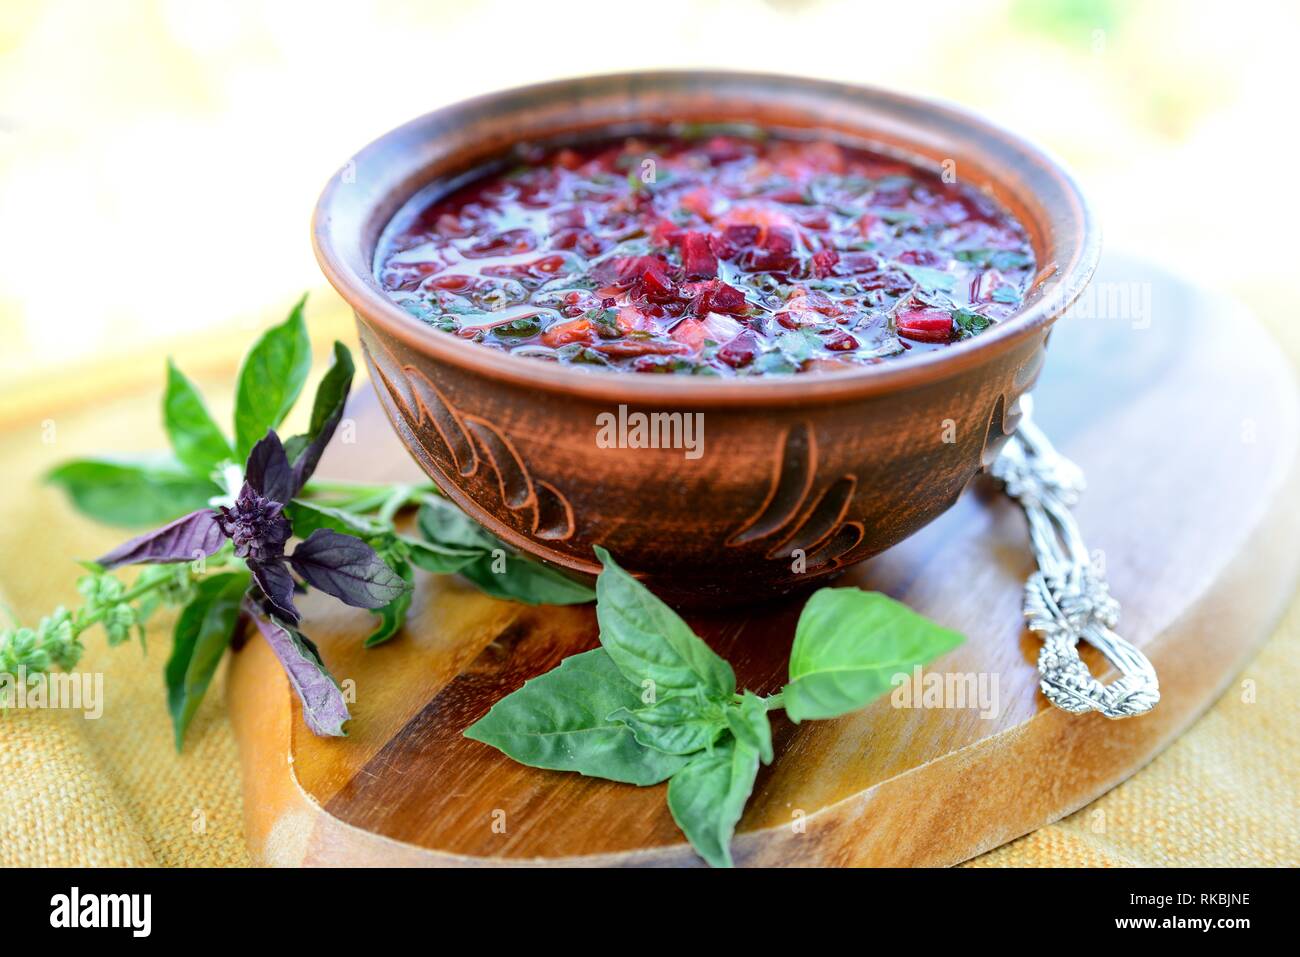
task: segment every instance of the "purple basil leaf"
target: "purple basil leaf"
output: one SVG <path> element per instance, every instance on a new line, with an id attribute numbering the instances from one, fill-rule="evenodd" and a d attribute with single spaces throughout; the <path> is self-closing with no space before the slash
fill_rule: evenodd
<path id="1" fill-rule="evenodd" d="M 314 644 L 304 635 L 291 625 L 274 616 L 266 616 L 250 609 L 260 631 L 281 664 L 295 692 L 302 702 L 303 716 L 308 726 L 315 734 L 325 736 L 344 736 L 343 724 L 351 718 L 341 690 L 325 666 Z"/>
<path id="2" fill-rule="evenodd" d="M 296 624 L 301 617 L 293 601 L 295 585 L 291 575 L 281 562 L 256 563 L 250 562 L 249 567 L 255 581 L 271 612 Z"/>
<path id="3" fill-rule="evenodd" d="M 289 502 L 294 493 L 292 469 L 280 440 L 273 430 L 268 430 L 267 435 L 257 442 L 249 454 L 245 469 L 245 477 L 248 484 L 264 497 L 283 504 Z"/>
<path id="4" fill-rule="evenodd" d="M 305 582 L 353 606 L 371 609 L 382 608 L 396 599 L 410 586 L 387 565 L 369 545 L 357 538 L 324 528 L 318 528 L 288 556 L 289 563 Z"/>
<path id="5" fill-rule="evenodd" d="M 224 535 L 218 523 L 217 513 L 208 509 L 201 509 L 127 542 L 98 559 L 98 563 L 107 569 L 133 564 L 150 564 L 189 561 L 214 554 L 224 543 Z"/>
<path id="6" fill-rule="evenodd" d="M 324 451 L 343 416 L 355 369 L 350 352 L 341 342 L 335 342 L 332 363 L 317 389 L 308 431 L 305 435 L 292 437 L 287 447 L 293 470 L 293 494 L 297 494 L 315 470 Z"/>

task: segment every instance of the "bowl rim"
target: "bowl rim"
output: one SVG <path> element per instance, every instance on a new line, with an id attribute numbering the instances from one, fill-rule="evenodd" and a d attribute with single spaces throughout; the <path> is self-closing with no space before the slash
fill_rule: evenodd
<path id="1" fill-rule="evenodd" d="M 961 106 L 872 86 L 764 72 L 682 69 L 589 74 L 505 89 L 454 102 L 406 121 L 370 142 L 328 180 L 316 204 L 311 224 L 314 253 L 326 278 L 362 321 L 381 329 L 415 351 L 489 379 L 503 380 L 518 386 L 606 401 L 673 406 L 800 405 L 855 398 L 928 385 L 961 374 L 1046 328 L 1073 303 L 1090 280 L 1100 256 L 1101 234 L 1092 208 L 1066 166 L 1045 149 Z M 337 247 L 332 232 L 333 213 L 344 200 L 345 169 L 354 168 L 444 118 L 526 94 L 561 95 L 593 82 L 652 85 L 688 78 L 724 83 L 774 84 L 812 95 L 851 93 L 875 101 L 925 112 L 963 126 L 1020 154 L 1053 179 L 1066 203 L 1063 218 L 1074 238 L 1072 257 L 1043 281 L 1044 291 L 1031 304 L 976 337 L 899 361 L 866 364 L 844 372 L 727 378 L 647 375 L 615 370 L 577 368 L 487 349 L 418 322 L 379 288 L 370 262 L 362 276 Z M 423 186 L 418 186 L 397 205 L 397 211 Z"/>

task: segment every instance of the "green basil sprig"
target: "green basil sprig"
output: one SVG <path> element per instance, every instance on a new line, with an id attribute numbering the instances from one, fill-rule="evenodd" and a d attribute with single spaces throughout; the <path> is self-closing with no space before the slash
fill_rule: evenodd
<path id="1" fill-rule="evenodd" d="M 733 670 L 672 610 L 598 547 L 596 552 L 603 565 L 596 589 L 601 648 L 575 655 L 498 702 L 464 735 L 497 748 L 519 763 L 644 786 L 668 781 L 667 802 L 672 816 L 696 851 L 712 866 L 732 866 L 731 841 L 761 766 L 775 759 L 769 713 L 784 708 L 791 721 L 839 716 L 863 707 L 889 688 L 892 677 L 949 651 L 964 640 L 886 596 L 850 588 L 823 588 L 810 597 L 799 620 L 789 666 L 790 682 L 777 694 L 764 698 L 750 691 L 738 692 Z"/>

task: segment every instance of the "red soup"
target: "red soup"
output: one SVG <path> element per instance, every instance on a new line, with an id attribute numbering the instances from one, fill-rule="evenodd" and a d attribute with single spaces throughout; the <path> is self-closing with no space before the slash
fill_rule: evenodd
<path id="1" fill-rule="evenodd" d="M 420 321 L 489 348 L 561 363 L 641 372 L 740 376 L 841 370 L 949 345 L 977 334 L 1017 311 L 1034 271 L 1034 256 L 1023 227 L 985 196 L 950 177 L 892 158 L 819 140 L 784 139 L 749 129 L 674 130 L 674 135 L 610 140 L 553 150 L 519 150 L 517 167 L 481 174 L 457 189 L 423 193 L 406 205 L 386 231 L 376 255 L 377 276 L 387 293 Z"/>

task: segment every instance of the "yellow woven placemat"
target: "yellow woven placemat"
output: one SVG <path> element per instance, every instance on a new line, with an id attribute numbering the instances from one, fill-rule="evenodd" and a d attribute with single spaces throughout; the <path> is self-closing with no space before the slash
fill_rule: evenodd
<path id="1" fill-rule="evenodd" d="M 250 863 L 243 841 L 239 769 L 232 731 L 224 710 L 224 674 L 218 675 L 189 731 L 184 755 L 174 753 L 161 676 L 169 641 L 169 620 L 152 627 L 147 655 L 136 644 L 108 650 L 93 633 L 80 669 L 105 675 L 103 717 L 91 721 L 69 711 L 9 711 L 0 721 L 0 865 L 244 865 Z M 1295 816 L 1300 742 L 1300 602 L 1295 603 L 1261 654 L 1207 715 L 1144 770 L 1085 809 L 971 862 L 978 866 L 1205 865 L 1295 865 L 1300 863 L 1300 827 Z M 0 451 L 5 493 L 0 502 L 0 598 L 24 621 L 31 622 L 57 604 L 76 601 L 74 556 L 99 555 L 123 536 L 75 515 L 57 492 L 39 484 L 38 477 L 54 463 L 80 454 L 162 448 L 158 409 L 160 362 L 140 362 L 138 391 L 89 403 L 79 399 L 62 409 L 53 397 L 0 409 Z M 78 395 L 94 394 L 92 373 L 74 377 Z M 216 382 L 229 382 L 234 359 Z M 1254 681 L 1253 695 L 1244 693 L 1244 680 Z M 107 381 L 120 381 L 121 370 L 112 370 Z"/>

